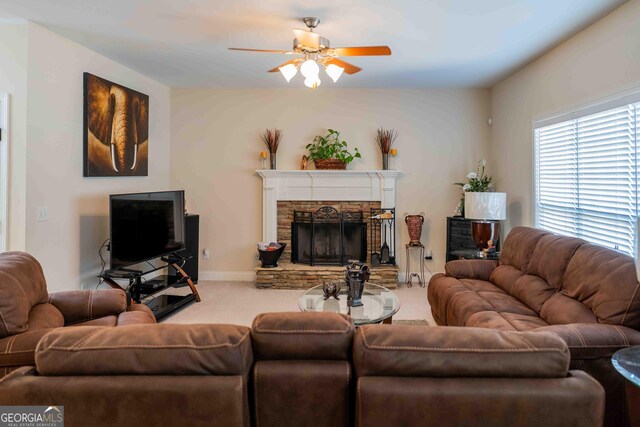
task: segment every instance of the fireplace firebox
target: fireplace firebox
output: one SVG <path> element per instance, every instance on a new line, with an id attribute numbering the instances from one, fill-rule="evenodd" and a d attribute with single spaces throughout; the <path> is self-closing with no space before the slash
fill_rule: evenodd
<path id="1" fill-rule="evenodd" d="M 347 265 L 350 260 L 358 260 L 366 263 L 367 253 L 367 225 L 364 221 L 363 211 L 346 211 L 340 212 L 331 206 L 324 206 L 315 212 L 301 211 L 294 211 L 294 217 L 291 226 L 291 238 L 292 246 L 291 259 L 293 263 L 300 263 L 312 265 Z"/>

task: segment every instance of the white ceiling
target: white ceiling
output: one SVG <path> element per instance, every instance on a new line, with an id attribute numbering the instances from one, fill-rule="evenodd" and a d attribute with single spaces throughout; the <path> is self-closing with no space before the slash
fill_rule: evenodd
<path id="1" fill-rule="evenodd" d="M 271 49 L 290 49 L 293 37 L 291 29 L 304 27 L 300 17 L 317 15 L 322 21 L 316 31 L 330 40 L 333 47 L 367 45 L 389 45 L 394 53 L 391 57 L 362 57 L 342 58 L 364 69 L 359 74 L 342 77 L 336 85 L 346 87 L 490 86 L 627 1 L 621 0 L 326 0 L 319 2 L 282 0 L 0 0 L 0 15 L 28 19 L 170 86 L 185 87 L 283 87 L 288 85 L 279 73 L 265 72 L 292 57 L 279 54 L 231 52 L 226 47 L 241 47 Z M 303 85 L 299 75 L 289 85 Z M 326 77 L 327 87 L 334 84 Z"/>

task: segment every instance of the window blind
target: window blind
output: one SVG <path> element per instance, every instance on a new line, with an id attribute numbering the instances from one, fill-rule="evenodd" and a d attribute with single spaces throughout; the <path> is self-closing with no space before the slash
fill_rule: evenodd
<path id="1" fill-rule="evenodd" d="M 541 127 L 534 129 L 535 149 L 535 226 L 557 233 L 578 237 L 632 255 L 634 248 L 635 218 L 638 214 L 638 174 L 640 167 L 638 156 L 640 129 L 640 102 L 619 107 Z"/>

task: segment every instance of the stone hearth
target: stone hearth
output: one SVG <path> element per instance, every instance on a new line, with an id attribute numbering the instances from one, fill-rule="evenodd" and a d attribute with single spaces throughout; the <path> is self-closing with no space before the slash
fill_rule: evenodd
<path id="1" fill-rule="evenodd" d="M 261 288 L 288 289 L 307 289 L 328 282 L 344 280 L 344 274 L 346 267 L 340 266 L 311 266 L 303 264 L 295 264 L 281 260 L 276 268 L 256 268 L 256 287 Z M 370 282 L 384 286 L 390 289 L 395 289 L 398 285 L 398 272 L 399 270 L 397 266 L 381 266 L 379 267 L 371 267 L 371 273 Z"/>

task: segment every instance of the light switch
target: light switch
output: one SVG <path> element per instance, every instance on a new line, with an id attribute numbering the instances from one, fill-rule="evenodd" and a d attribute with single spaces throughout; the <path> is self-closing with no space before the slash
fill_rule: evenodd
<path id="1" fill-rule="evenodd" d="M 38 207 L 37 210 L 37 221 L 40 222 L 46 222 L 48 219 L 48 208 L 46 207 Z"/>

